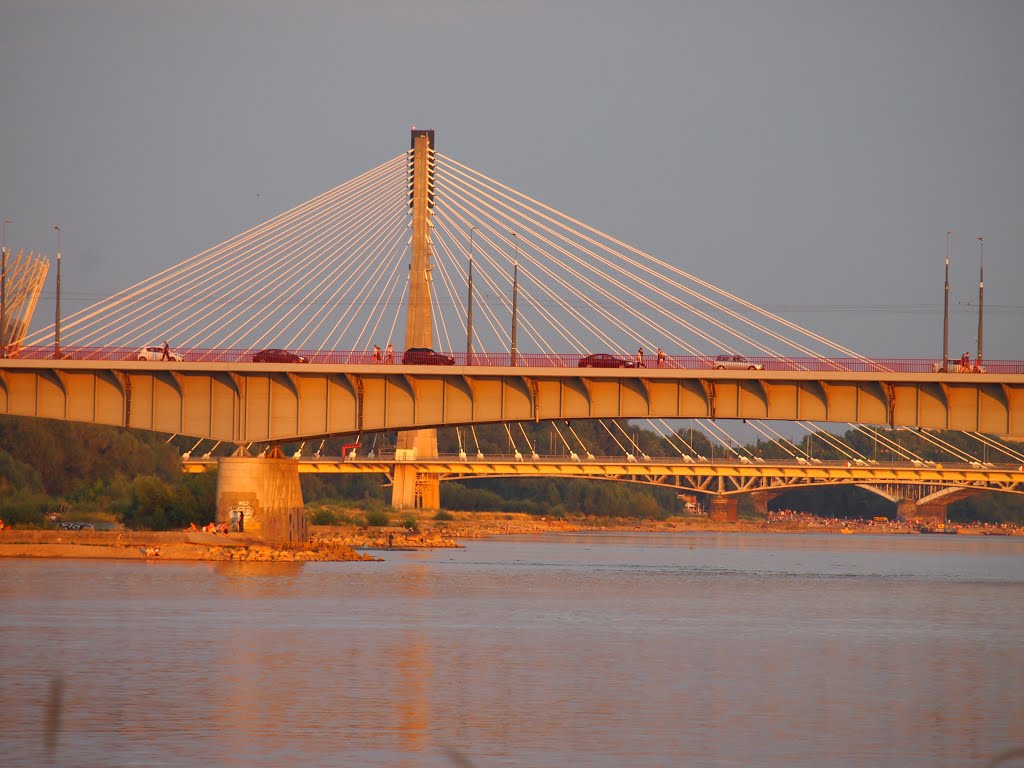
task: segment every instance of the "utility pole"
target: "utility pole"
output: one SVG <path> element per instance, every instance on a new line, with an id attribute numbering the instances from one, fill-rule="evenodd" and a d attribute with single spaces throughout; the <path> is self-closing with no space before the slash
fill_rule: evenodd
<path id="1" fill-rule="evenodd" d="M 949 276 L 949 256 L 950 238 L 953 231 L 946 231 L 945 281 L 944 313 L 943 334 L 943 344 L 942 361 L 940 369 L 943 372 L 947 372 L 948 368 L 949 352 L 949 297 L 950 293 Z"/>
<path id="2" fill-rule="evenodd" d="M 513 232 L 512 234 L 515 247 L 514 272 L 513 287 L 512 310 L 511 345 L 511 366 L 517 366 L 517 307 L 518 285 L 518 241 L 517 234 Z"/>
<path id="3" fill-rule="evenodd" d="M 980 368 L 983 358 L 983 311 L 984 307 L 983 300 L 983 269 L 984 241 L 983 236 L 976 237 L 980 244 L 980 263 L 979 286 L 979 306 L 978 329 L 977 366 Z"/>
<path id="4" fill-rule="evenodd" d="M 14 222 L 9 219 L 4 219 L 2 223 L 2 245 L 0 245 L 0 259 L 2 259 L 2 266 L 0 266 L 0 356 L 7 357 L 8 348 L 7 331 L 7 314 L 6 291 L 7 255 L 6 236 L 7 225 Z"/>
<path id="5" fill-rule="evenodd" d="M 61 262 L 62 258 L 61 247 L 61 230 L 59 226 L 53 224 L 53 228 L 57 233 L 57 262 L 56 285 L 55 333 L 54 357 L 59 359 L 61 355 L 60 348 L 60 323 L 61 311 L 60 307 L 61 295 Z"/>
<path id="6" fill-rule="evenodd" d="M 475 227 L 470 227 L 470 243 L 468 273 L 468 281 L 467 344 L 466 365 L 472 365 L 473 339 L 472 320 L 473 322 L 473 264 Z"/>

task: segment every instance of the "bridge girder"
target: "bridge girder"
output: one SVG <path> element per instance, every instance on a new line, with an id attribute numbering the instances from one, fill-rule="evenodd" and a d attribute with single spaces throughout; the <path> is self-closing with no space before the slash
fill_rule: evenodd
<path id="1" fill-rule="evenodd" d="M 626 482 L 672 488 L 709 495 L 739 495 L 761 491 L 783 491 L 797 488 L 851 485 L 867 488 L 892 501 L 909 497 L 906 488 L 921 488 L 922 494 L 910 494 L 924 503 L 950 493 L 990 491 L 1024 494 L 1024 469 L 994 468 L 897 467 L 887 466 L 847 467 L 839 464 L 806 466 L 790 464 L 687 463 L 674 461 L 629 462 L 605 459 L 579 462 L 546 458 L 539 461 L 517 461 L 512 458 L 462 459 L 440 457 L 433 459 L 402 461 L 376 459 L 302 459 L 297 461 L 299 473 L 380 474 L 391 478 L 396 466 L 412 467 L 416 472 L 435 475 L 442 481 L 466 479 L 552 477 Z M 216 465 L 216 459 L 194 460 L 184 462 L 186 472 L 201 472 Z M 898 494 L 887 492 L 897 488 L 904 490 Z"/>
<path id="2" fill-rule="evenodd" d="M 187 435 L 232 443 L 301 441 L 327 436 L 499 422 L 602 418 L 703 418 L 784 420 L 873 424 L 973 431 L 1024 437 L 1024 374 L 980 375 L 956 378 L 948 374 L 733 371 L 675 369 L 625 370 L 506 367 L 361 366 L 163 363 L 134 361 L 26 360 L 0 360 L 0 413 L 116 425 Z"/>

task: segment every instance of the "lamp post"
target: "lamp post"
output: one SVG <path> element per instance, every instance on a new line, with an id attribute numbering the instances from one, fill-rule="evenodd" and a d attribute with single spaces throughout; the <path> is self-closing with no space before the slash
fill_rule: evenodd
<path id="1" fill-rule="evenodd" d="M 57 232 L 57 262 L 56 285 L 55 333 L 54 358 L 60 358 L 60 323 L 61 275 L 61 230 L 59 226 L 53 224 L 52 228 Z"/>
<path id="2" fill-rule="evenodd" d="M 512 233 L 515 250 L 514 267 L 512 310 L 511 345 L 511 366 L 517 366 L 517 307 L 518 285 L 518 242 L 517 233 Z"/>
<path id="3" fill-rule="evenodd" d="M 7 340 L 6 283 L 7 259 L 6 233 L 7 225 L 14 222 L 9 219 L 4 219 L 2 223 L 2 245 L 0 245 L 0 356 L 6 357 L 8 345 Z"/>
<path id="4" fill-rule="evenodd" d="M 976 237 L 980 244 L 980 261 L 979 284 L 979 306 L 978 329 L 977 366 L 980 368 L 983 358 L 983 271 L 984 241 L 983 236 Z"/>
<path id="5" fill-rule="evenodd" d="M 473 338 L 472 324 L 473 314 L 473 273 L 474 237 L 476 231 L 476 227 L 470 227 L 470 243 L 468 273 L 467 332 L 467 346 L 466 365 L 472 365 Z"/>
<path id="6" fill-rule="evenodd" d="M 944 372 L 948 371 L 949 347 L 949 295 L 950 291 L 949 280 L 949 248 L 952 231 L 946 231 L 945 280 L 944 312 L 943 335 L 943 344 L 942 361 L 940 370 Z"/>

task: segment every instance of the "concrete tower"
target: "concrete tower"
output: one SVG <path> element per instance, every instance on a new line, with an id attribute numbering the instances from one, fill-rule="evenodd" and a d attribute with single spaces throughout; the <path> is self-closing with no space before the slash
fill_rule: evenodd
<path id="1" fill-rule="evenodd" d="M 432 245 L 430 234 L 431 220 L 434 204 L 434 131 L 412 129 L 409 159 L 409 201 L 412 217 L 412 260 L 410 272 L 405 348 L 420 347 L 433 348 L 431 259 Z M 439 478 L 436 474 L 417 473 L 415 469 L 398 463 L 395 467 L 392 500 L 392 507 L 400 508 L 440 509 Z M 397 439 L 396 460 L 438 456 L 436 428 L 400 432 Z"/>

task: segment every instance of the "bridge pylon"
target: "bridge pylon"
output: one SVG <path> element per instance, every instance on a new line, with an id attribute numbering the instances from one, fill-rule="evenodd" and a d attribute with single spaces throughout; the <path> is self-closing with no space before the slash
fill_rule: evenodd
<path id="1" fill-rule="evenodd" d="M 409 157 L 409 202 L 412 218 L 412 260 L 410 268 L 405 348 L 422 347 L 433 348 L 431 278 L 431 220 L 434 204 L 434 131 L 413 129 L 411 133 L 411 151 Z M 392 506 L 396 508 L 440 509 L 440 480 L 437 475 L 418 472 L 415 467 L 396 463 L 393 476 Z M 438 456 L 437 429 L 402 430 L 397 436 L 396 460 L 429 458 Z"/>

